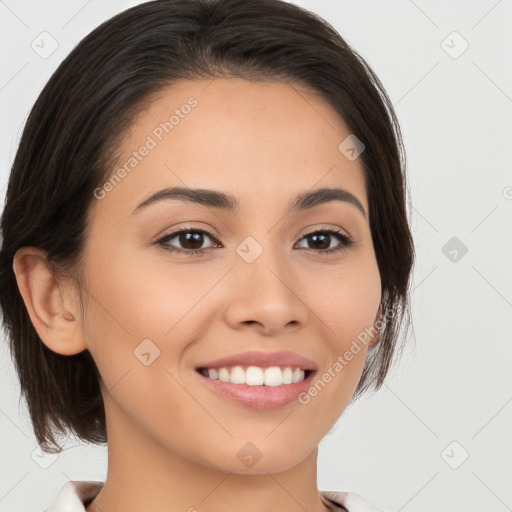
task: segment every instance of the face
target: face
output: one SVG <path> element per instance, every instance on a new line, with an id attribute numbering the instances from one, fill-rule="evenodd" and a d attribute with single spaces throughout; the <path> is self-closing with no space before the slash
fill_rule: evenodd
<path id="1" fill-rule="evenodd" d="M 360 378 L 368 346 L 360 343 L 356 351 L 353 342 L 378 319 L 381 284 L 370 231 L 364 175 L 360 159 L 349 160 L 337 147 L 351 133 L 333 109 L 319 97 L 298 87 L 279 83 L 253 83 L 239 79 L 179 83 L 167 88 L 135 121 L 122 146 L 119 161 L 92 204 L 85 253 L 83 291 L 88 309 L 82 332 L 102 377 L 108 429 L 158 447 L 158 453 L 174 453 L 205 466 L 243 473 L 276 472 L 293 467 L 313 451 L 344 410 Z M 267 378 L 268 385 L 235 384 L 207 377 L 197 369 L 207 366 L 232 380 L 241 375 Z M 343 189 L 337 196 L 298 203 L 295 198 L 323 189 Z M 209 204 L 190 199 L 195 189 L 231 196 L 230 202 L 203 193 Z M 249 351 L 271 354 L 267 361 L 241 360 L 238 355 Z M 271 359 L 281 350 L 305 358 L 309 362 Z M 258 367 L 247 372 L 219 370 L 220 366 Z M 181 187 L 188 193 L 172 197 L 159 191 Z M 230 356 L 236 356 L 232 364 L 208 364 Z M 246 461 L 251 454 L 261 458 L 253 466 Z M 278 380 L 291 378 L 299 382 L 277 385 Z M 285 371 L 265 370 L 276 365 Z M 300 368 L 308 369 L 302 382 Z"/>

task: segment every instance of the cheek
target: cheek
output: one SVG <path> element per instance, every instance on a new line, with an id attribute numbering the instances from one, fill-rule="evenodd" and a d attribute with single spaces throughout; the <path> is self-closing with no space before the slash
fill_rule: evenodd
<path id="1" fill-rule="evenodd" d="M 117 382 L 129 371 L 133 374 L 144 367 L 143 360 L 150 358 L 152 368 L 159 366 L 170 368 L 178 366 L 188 343 L 201 335 L 204 325 L 203 319 L 207 319 L 209 314 L 215 307 L 212 303 L 215 293 L 207 294 L 218 280 L 218 273 L 206 265 L 180 264 L 176 257 L 168 259 L 156 249 L 142 250 L 123 248 L 121 243 L 102 251 L 92 248 L 88 254 L 88 265 L 86 271 L 89 300 L 85 330 L 87 342 L 105 383 L 109 387 Z M 152 379 L 147 371 L 141 378 Z M 96 247 L 104 247 L 100 240 Z"/>
<path id="2" fill-rule="evenodd" d="M 312 283 L 308 300 L 314 304 L 332 342 L 341 350 L 361 333 L 374 324 L 381 299 L 381 282 L 377 263 L 373 255 L 368 253 L 355 253 L 334 271 L 330 269 L 323 269 L 325 275 L 317 274 L 316 284 Z"/>
<path id="3" fill-rule="evenodd" d="M 308 303 L 317 312 L 327 351 L 327 357 L 323 362 L 322 371 L 317 374 L 311 386 L 299 401 L 309 410 L 311 428 L 324 429 L 326 433 L 340 416 L 358 384 L 363 370 L 370 342 L 375 334 L 374 326 L 381 298 L 381 283 L 377 263 L 373 256 L 362 255 L 333 273 L 330 269 L 328 280 L 318 276 L 317 285 L 311 288 Z M 321 282 L 324 286 L 321 291 L 318 286 Z"/>
<path id="4" fill-rule="evenodd" d="M 100 258 L 92 258 L 88 271 L 90 286 L 98 300 L 94 307 L 99 310 L 97 320 L 112 327 L 123 337 L 129 333 L 134 341 L 139 338 L 151 338 L 160 339 L 170 332 L 180 319 L 190 311 L 209 287 L 209 282 L 205 282 L 205 272 L 185 271 L 180 265 L 174 264 L 166 265 L 162 258 L 142 258 L 137 254 L 137 250 L 120 250 L 109 255 L 109 260 L 101 263 Z"/>
<path id="5" fill-rule="evenodd" d="M 135 421 L 152 418 L 160 425 L 168 425 L 168 429 L 173 430 L 172 416 L 181 417 L 190 406 L 190 399 L 172 376 L 182 355 L 184 348 L 194 334 L 187 326 L 191 311 L 212 284 L 196 272 L 189 271 L 184 275 L 183 267 L 163 264 L 161 258 L 157 261 L 141 260 L 135 250 L 116 251 L 111 247 L 107 258 L 91 251 L 86 274 L 89 297 L 85 327 L 87 342 L 100 374 L 105 388 L 109 390 L 106 396 L 112 410 L 121 410 Z"/>
<path id="6" fill-rule="evenodd" d="M 349 400 L 359 381 L 365 362 L 368 349 L 376 333 L 374 326 L 381 299 L 381 281 L 377 264 L 373 252 L 355 253 L 335 272 L 325 269 L 326 276 L 319 275 L 317 282 L 323 284 L 322 290 L 318 285 L 311 287 L 308 302 L 318 315 L 327 349 L 328 357 L 324 362 L 325 373 L 317 375 L 318 379 L 328 384 L 329 389 L 323 398 L 333 403 L 342 404 Z M 342 411 L 343 407 L 333 413 L 333 418 Z"/>

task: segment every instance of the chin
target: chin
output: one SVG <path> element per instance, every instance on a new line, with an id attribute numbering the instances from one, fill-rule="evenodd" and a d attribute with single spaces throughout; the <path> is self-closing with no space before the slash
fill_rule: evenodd
<path id="1" fill-rule="evenodd" d="M 297 452 L 296 447 L 291 446 L 288 448 L 281 446 L 285 450 L 280 450 L 270 446 L 260 450 L 253 444 L 249 442 L 237 449 L 235 453 L 236 462 L 233 462 L 233 456 L 226 457 L 226 451 L 223 455 L 216 459 L 215 463 L 207 464 L 218 470 L 243 475 L 264 475 L 270 473 L 277 473 L 289 470 L 295 467 L 303 461 L 310 453 L 306 453 L 301 454 Z"/>

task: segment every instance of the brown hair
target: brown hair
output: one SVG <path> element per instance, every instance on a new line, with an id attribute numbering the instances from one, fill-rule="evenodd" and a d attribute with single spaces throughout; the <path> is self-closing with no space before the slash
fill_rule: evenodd
<path id="1" fill-rule="evenodd" d="M 100 392 L 98 370 L 88 350 L 72 356 L 59 355 L 46 347 L 35 331 L 18 288 L 12 266 L 15 252 L 23 246 L 36 246 L 48 252 L 48 260 L 56 272 L 70 271 L 75 278 L 84 247 L 88 211 L 96 189 L 106 178 L 123 133 L 151 95 L 178 80 L 235 76 L 251 80 L 285 81 L 304 85 L 318 94 L 339 113 L 353 134 L 366 145 L 360 157 L 364 169 L 369 205 L 370 227 L 382 284 L 382 309 L 385 320 L 378 345 L 370 350 L 353 399 L 370 389 L 381 387 L 393 358 L 404 319 L 409 327 L 409 279 L 414 259 L 414 247 L 406 216 L 405 153 L 396 115 L 384 88 L 369 66 L 328 23 L 309 11 L 280 0 L 163 0 L 144 3 L 120 13 L 99 26 L 78 44 L 56 70 L 37 99 L 28 117 L 11 171 L 1 223 L 2 246 L 0 253 L 0 306 L 23 395 L 27 401 L 36 437 L 45 451 L 61 451 L 54 437 L 55 428 L 63 434 L 68 427 L 83 440 L 99 444 L 107 441 L 103 399 Z"/>

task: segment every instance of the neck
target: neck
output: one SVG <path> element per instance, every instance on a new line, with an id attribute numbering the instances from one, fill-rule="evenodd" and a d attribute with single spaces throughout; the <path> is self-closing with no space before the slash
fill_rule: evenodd
<path id="1" fill-rule="evenodd" d="M 143 510 L 154 512 L 202 512 L 227 512 L 243 510 L 247 512 L 267 512 L 279 510 L 290 512 L 324 512 L 330 509 L 317 490 L 317 447 L 297 465 L 287 470 L 274 473 L 263 471 L 259 474 L 243 474 L 204 465 L 170 450 L 154 439 L 129 426 L 129 422 L 107 418 L 107 429 L 109 433 L 108 450 L 108 471 L 104 486 L 94 500 L 86 508 L 87 512 L 133 512 Z"/>

